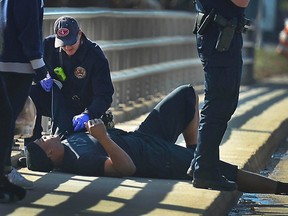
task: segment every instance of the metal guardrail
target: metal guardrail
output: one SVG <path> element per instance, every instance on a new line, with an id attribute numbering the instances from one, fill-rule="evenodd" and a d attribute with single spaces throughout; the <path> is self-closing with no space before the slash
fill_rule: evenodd
<path id="1" fill-rule="evenodd" d="M 137 101 L 151 101 L 150 106 L 152 106 L 160 100 L 162 95 L 166 94 L 179 85 L 189 83 L 193 84 L 194 86 L 203 85 L 203 75 L 201 63 L 198 57 L 193 29 L 195 14 L 184 12 L 158 11 L 128 10 L 105 10 L 97 8 L 86 8 L 82 9 L 64 8 L 54 9 L 46 8 L 44 19 L 44 35 L 52 34 L 54 21 L 60 16 L 65 15 L 69 15 L 75 17 L 79 22 L 80 27 L 87 36 L 98 44 L 103 50 L 109 61 L 112 79 L 114 84 L 115 90 L 112 107 L 113 113 L 125 113 L 125 116 L 120 117 L 115 121 L 122 121 L 134 118 L 147 110 L 139 109 L 139 112 L 125 112 L 122 108 L 136 106 Z M 253 60 L 254 58 L 253 31 L 248 31 L 248 34 L 244 37 L 243 58 L 244 62 L 242 83 L 248 83 L 252 81 L 253 77 Z"/>

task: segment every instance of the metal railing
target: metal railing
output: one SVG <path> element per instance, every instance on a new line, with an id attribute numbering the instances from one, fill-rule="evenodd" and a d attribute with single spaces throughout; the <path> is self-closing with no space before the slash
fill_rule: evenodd
<path id="1" fill-rule="evenodd" d="M 185 12 L 126 10 L 105 10 L 96 8 L 72 9 L 65 8 L 53 9 L 49 8 L 45 10 L 44 23 L 44 35 L 52 34 L 54 21 L 61 15 L 69 15 L 75 17 L 79 22 L 80 27 L 87 37 L 96 42 L 103 50 L 108 59 L 111 71 L 111 75 L 115 89 L 115 93 L 113 97 L 112 111 L 116 117 L 116 122 L 124 121 L 135 117 L 146 112 L 160 100 L 166 94 L 179 85 L 190 83 L 195 86 L 203 86 L 203 75 L 201 63 L 198 57 L 195 41 L 195 37 L 192 32 L 195 18 L 195 14 Z M 252 42 L 254 38 L 252 29 L 244 38 L 243 58 L 244 62 L 242 83 L 250 83 L 253 79 L 253 70 L 254 46 Z"/>

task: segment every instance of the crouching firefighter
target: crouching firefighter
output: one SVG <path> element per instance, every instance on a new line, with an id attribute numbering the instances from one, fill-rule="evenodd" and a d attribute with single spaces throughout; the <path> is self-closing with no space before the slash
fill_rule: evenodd
<path id="1" fill-rule="evenodd" d="M 33 137 L 24 139 L 24 145 L 41 137 L 43 130 L 41 121 L 43 116 L 50 117 L 52 123 L 50 128 L 50 133 L 54 135 L 60 135 L 80 132 L 86 130 L 85 125 L 90 119 L 98 118 L 102 118 L 105 124 L 107 120 L 107 126 L 112 127 L 111 121 L 113 116 L 109 111 L 113 98 L 114 89 L 110 73 L 109 62 L 98 44 L 90 40 L 81 29 L 76 19 L 70 16 L 61 16 L 54 23 L 54 34 L 50 35 L 45 38 L 43 43 L 44 51 L 44 60 L 50 73 L 45 78 L 31 86 L 30 96 L 34 103 L 37 111 L 36 123 L 33 132 Z M 21 166 L 26 164 L 21 162 Z"/>

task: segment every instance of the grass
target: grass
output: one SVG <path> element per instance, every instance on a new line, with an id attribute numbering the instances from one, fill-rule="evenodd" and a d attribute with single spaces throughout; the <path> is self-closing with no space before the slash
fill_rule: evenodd
<path id="1" fill-rule="evenodd" d="M 254 73 L 254 77 L 256 80 L 260 80 L 271 77 L 279 75 L 288 75 L 288 57 L 286 57 L 277 53 L 274 48 L 260 48 L 255 50 L 255 62 Z"/>

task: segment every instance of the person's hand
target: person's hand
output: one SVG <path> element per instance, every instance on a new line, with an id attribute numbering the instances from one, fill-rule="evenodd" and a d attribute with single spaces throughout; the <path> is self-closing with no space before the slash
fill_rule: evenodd
<path id="1" fill-rule="evenodd" d="M 50 92 L 53 85 L 53 80 L 49 74 L 47 72 L 46 78 L 42 79 L 40 82 L 40 83 L 42 87 L 46 92 Z"/>
<path id="2" fill-rule="evenodd" d="M 95 138 L 100 141 L 107 137 L 107 131 L 105 126 L 102 120 L 100 119 L 94 119 L 90 120 L 86 123 L 85 124 L 87 131 Z"/>
<path id="3" fill-rule="evenodd" d="M 84 113 L 77 115 L 73 117 L 72 122 L 74 129 L 75 132 L 80 131 L 80 130 L 85 128 L 85 123 L 89 121 L 89 119 L 90 119 L 88 114 Z"/>

